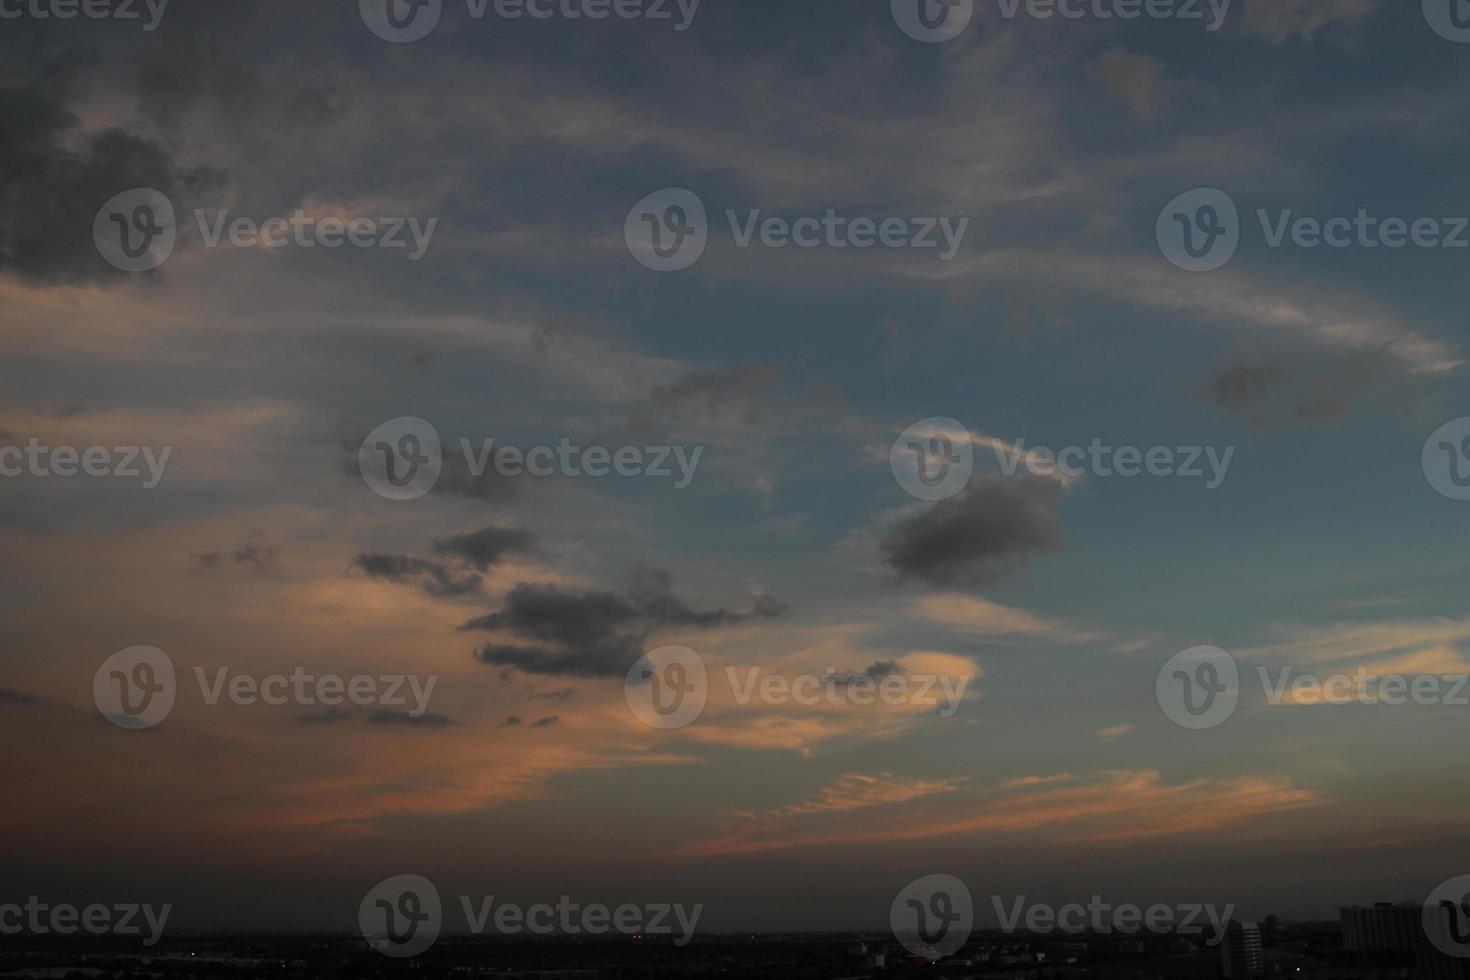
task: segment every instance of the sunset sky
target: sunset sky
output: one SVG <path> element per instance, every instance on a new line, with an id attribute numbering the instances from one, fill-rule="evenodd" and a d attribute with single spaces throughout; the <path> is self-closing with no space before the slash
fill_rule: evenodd
<path id="1" fill-rule="evenodd" d="M 1470 46 L 1440 37 L 1411 0 L 1235 0 L 1218 31 L 1188 20 L 1008 19 L 988 0 L 953 41 L 924 44 L 901 30 L 887 0 L 705 0 L 682 31 L 674 20 L 477 19 L 457 0 L 423 40 L 387 43 L 350 2 L 171 2 L 154 30 L 121 20 L 0 19 L 0 446 L 170 448 L 162 479 L 0 475 L 1 895 L 171 903 L 180 928 L 352 928 L 361 894 L 389 874 L 425 874 L 446 894 L 704 904 L 704 930 L 882 929 L 892 896 L 919 875 L 954 873 L 978 895 L 1234 903 L 1244 916 L 1333 917 L 1338 904 L 1413 899 L 1470 868 L 1470 706 L 1267 704 L 1256 670 L 1456 676 L 1470 671 L 1470 504 L 1435 491 L 1420 461 L 1431 432 L 1470 412 L 1465 344 L 1470 248 L 1271 247 L 1258 216 L 1470 216 Z M 455 460 L 419 500 L 385 500 L 359 474 L 358 448 L 371 429 L 402 416 L 426 419 L 446 443 L 703 448 L 692 477 L 476 477 Z M 231 673 L 437 676 L 428 711 L 205 703 L 193 676 Z M 966 684 L 951 716 L 923 706 L 738 704 L 726 672 L 932 674 Z M 958 249 L 739 247 L 725 214 L 969 219 Z M 397 216 L 436 222 L 426 248 L 246 248 L 206 242 L 195 216 Z M 1086 446 L 1234 449 L 1222 479 L 1003 473 L 1015 448 Z M 1206 644 L 1233 653 L 1244 676 L 1239 710 L 1219 728 L 1187 731 L 1160 710 L 1154 681 L 1170 656 Z M 696 650 L 712 673 L 708 707 L 692 725 L 656 731 L 629 711 L 623 679 L 638 655 L 671 644 Z M 98 254 L 93 221 L 110 197 L 140 186 L 163 192 L 179 214 L 176 249 L 156 271 L 120 272 Z M 99 665 L 135 645 L 164 650 L 180 674 L 173 713 L 146 732 L 109 725 L 92 697 Z M 1240 248 L 1223 269 L 1188 273 L 1162 254 L 1155 226 L 1173 198 L 1217 187 L 1239 206 Z M 632 255 L 623 230 L 636 203 L 668 187 L 693 191 L 709 212 L 708 247 L 689 269 L 659 273 Z M 936 503 L 906 494 L 889 463 L 899 433 L 931 417 L 967 427 L 976 465 L 967 491 Z"/>

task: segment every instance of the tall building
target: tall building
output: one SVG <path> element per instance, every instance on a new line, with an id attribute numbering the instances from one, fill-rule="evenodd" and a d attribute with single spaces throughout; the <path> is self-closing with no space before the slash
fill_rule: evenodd
<path id="1" fill-rule="evenodd" d="M 1265 963 L 1261 935 L 1256 923 L 1231 920 L 1227 926 L 1221 946 L 1223 976 L 1229 980 L 1240 980 L 1265 975 Z"/>
<path id="2" fill-rule="evenodd" d="M 1345 950 L 1355 952 L 1410 952 L 1417 948 L 1421 927 L 1422 906 L 1407 902 L 1394 904 L 1384 902 L 1365 908 L 1357 906 L 1339 909 Z"/>

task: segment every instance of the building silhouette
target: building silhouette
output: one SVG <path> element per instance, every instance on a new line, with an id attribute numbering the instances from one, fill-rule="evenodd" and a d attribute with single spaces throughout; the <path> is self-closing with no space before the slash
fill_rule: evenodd
<path id="1" fill-rule="evenodd" d="M 1226 927 L 1225 935 L 1221 943 L 1222 973 L 1227 980 L 1241 980 L 1265 975 L 1265 964 L 1261 933 L 1256 923 L 1231 920 Z"/>

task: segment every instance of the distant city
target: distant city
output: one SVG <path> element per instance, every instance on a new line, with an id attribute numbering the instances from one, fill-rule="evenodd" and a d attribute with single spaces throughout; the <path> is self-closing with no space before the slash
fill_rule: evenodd
<path id="1" fill-rule="evenodd" d="M 211 978 L 528 978 L 539 980 L 592 980 L 641 977 L 810 978 L 853 980 L 882 977 L 983 978 L 990 980 L 1042 980 L 1086 977 L 1108 980 L 1245 980 L 1264 977 L 1292 977 L 1301 980 L 1470 980 L 1470 957 L 1450 955 L 1427 934 L 1437 917 L 1417 903 L 1382 903 L 1341 908 L 1338 921 L 1288 922 L 1271 915 L 1258 922 L 1231 920 L 1218 944 L 1206 936 L 1151 932 L 1126 935 L 1089 930 L 1058 935 L 976 929 L 958 952 L 934 958 L 914 954 L 893 935 L 880 932 L 704 935 L 683 947 L 664 937 L 494 939 L 442 936 L 433 949 L 414 959 L 386 959 L 369 939 L 344 935 L 179 937 L 147 949 L 111 937 L 60 941 L 55 937 L 12 936 L 0 948 L 0 978 L 115 980 L 146 977 Z M 1443 925 L 1458 930 L 1446 908 Z"/>

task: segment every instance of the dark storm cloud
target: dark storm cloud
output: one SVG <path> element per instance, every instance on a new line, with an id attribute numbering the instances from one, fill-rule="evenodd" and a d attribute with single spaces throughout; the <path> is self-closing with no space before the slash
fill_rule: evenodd
<path id="1" fill-rule="evenodd" d="M 491 565 L 500 561 L 506 554 L 528 552 L 534 548 L 535 538 L 531 533 L 521 529 L 489 527 L 479 531 L 449 537 L 435 542 L 432 550 L 438 555 L 460 558 L 483 572 Z"/>
<path id="2" fill-rule="evenodd" d="M 1060 496 L 1060 484 L 1047 478 L 1025 478 L 974 483 L 958 496 L 935 504 L 930 509 L 892 529 L 880 544 L 884 562 L 903 578 L 913 578 L 940 588 L 986 583 L 1022 562 L 1031 552 L 1059 548 L 1062 538 L 1061 528 L 1051 509 Z"/>
<path id="3" fill-rule="evenodd" d="M 219 184 L 221 176 L 213 170 L 182 168 L 160 144 L 117 127 L 84 134 L 64 99 L 71 88 L 72 66 L 58 64 L 38 73 L 38 78 L 0 81 L 0 270 L 40 283 L 78 283 L 120 276 L 97 252 L 91 234 L 96 211 L 115 194 L 137 187 L 150 187 L 170 196 Z"/>
<path id="4" fill-rule="evenodd" d="M 0 688 L 0 707 L 9 706 L 18 706 L 22 707 L 31 706 L 41 703 L 42 699 L 34 695 L 8 688 Z"/>
<path id="5" fill-rule="evenodd" d="M 477 574 L 460 574 L 440 563 L 408 556 L 382 553 L 362 553 L 353 558 L 353 564 L 372 578 L 401 583 L 415 583 L 431 596 L 440 597 L 459 596 L 479 591 L 483 579 Z"/>
<path id="6" fill-rule="evenodd" d="M 1205 394 L 1210 402 L 1254 428 L 1264 429 L 1336 422 L 1346 416 L 1355 406 L 1368 401 L 1387 401 L 1407 406 L 1414 400 L 1414 379 L 1404 361 L 1386 347 L 1346 353 L 1310 352 L 1282 350 L 1232 359 L 1213 366 Z"/>
<path id="7" fill-rule="evenodd" d="M 368 714 L 367 719 L 370 724 L 381 726 L 427 728 L 442 728 L 454 726 L 458 724 L 455 720 L 443 714 L 427 713 L 416 716 L 410 714 L 391 711 L 384 709 L 376 709 Z"/>
<path id="8" fill-rule="evenodd" d="M 491 643 L 477 651 L 476 658 L 486 664 L 517 669 L 532 674 L 596 677 L 622 676 L 642 652 L 645 641 L 654 630 L 667 626 L 706 628 L 781 615 L 788 607 L 766 595 L 756 599 L 748 613 L 721 608 L 701 610 L 673 594 L 671 575 L 660 568 L 636 570 L 626 593 L 606 591 L 570 592 L 551 586 L 522 583 L 510 591 L 501 610 L 469 621 L 459 628 L 463 631 L 507 632 L 525 643 Z"/>
<path id="9" fill-rule="evenodd" d="M 518 716 L 508 716 L 501 724 L 499 727 L 504 728 L 520 726 L 524 721 Z"/>
<path id="10" fill-rule="evenodd" d="M 531 727 L 541 729 L 552 727 L 559 723 L 559 716 L 549 716 L 538 719 Z"/>

